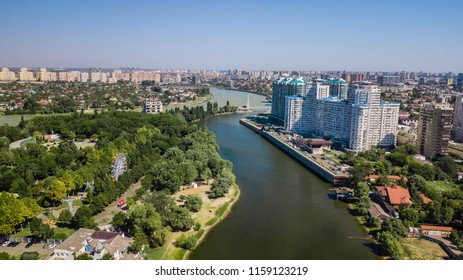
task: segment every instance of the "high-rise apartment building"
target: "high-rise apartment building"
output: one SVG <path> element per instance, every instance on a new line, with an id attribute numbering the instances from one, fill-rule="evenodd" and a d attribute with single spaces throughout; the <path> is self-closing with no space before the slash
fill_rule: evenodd
<path id="1" fill-rule="evenodd" d="M 50 72 L 48 72 L 46 68 L 41 68 L 39 72 L 37 72 L 37 80 L 39 81 L 48 82 L 46 81 L 51 81 L 51 77 Z"/>
<path id="2" fill-rule="evenodd" d="M 336 97 L 340 100 L 348 99 L 347 98 L 348 88 L 348 84 L 345 80 L 341 79 L 326 79 L 324 82 L 329 85 L 330 96 Z"/>
<path id="3" fill-rule="evenodd" d="M 286 102 L 285 98 L 288 96 L 305 96 L 307 91 L 307 86 L 308 80 L 304 78 L 281 78 L 274 80 L 273 84 L 272 107 L 272 116 L 280 120 L 284 120 L 285 114 L 285 106 Z"/>
<path id="4" fill-rule="evenodd" d="M 285 129 L 301 134 L 306 134 L 331 137 L 348 144 L 349 148 L 355 151 L 364 151 L 374 147 L 380 147 L 389 148 L 395 145 L 400 104 L 395 102 L 381 102 L 380 97 L 381 92 L 378 86 L 354 84 L 345 99 L 339 99 L 334 96 L 330 96 L 329 86 L 314 82 L 307 88 L 310 88 L 306 96 L 287 96 L 284 120 Z"/>
<path id="5" fill-rule="evenodd" d="M 19 76 L 19 80 L 22 81 L 35 81 L 33 73 L 29 71 L 28 70 L 28 69 L 24 67 L 20 69 Z"/>
<path id="6" fill-rule="evenodd" d="M 461 90 L 459 91 L 463 92 L 463 73 L 459 73 L 457 77 L 457 87 Z"/>
<path id="7" fill-rule="evenodd" d="M 453 123 L 452 134 L 453 138 L 455 141 L 463 143 L 463 93 L 457 93 L 455 103 L 454 112 Z"/>
<path id="8" fill-rule="evenodd" d="M 418 129 L 417 146 L 420 153 L 428 159 L 434 159 L 438 156 L 446 153 L 448 148 L 448 144 L 450 137 L 452 125 L 453 109 L 449 104 L 426 104 L 420 108 L 420 115 Z"/>
<path id="9" fill-rule="evenodd" d="M 10 71 L 7 67 L 3 67 L 0 73 L 0 81 L 14 81 L 16 80 L 16 76 L 14 72 Z"/>

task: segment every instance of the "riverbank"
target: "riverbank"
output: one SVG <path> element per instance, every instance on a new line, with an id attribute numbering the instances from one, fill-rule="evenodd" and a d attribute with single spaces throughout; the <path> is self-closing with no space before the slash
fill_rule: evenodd
<path id="1" fill-rule="evenodd" d="M 204 231 L 202 235 L 198 240 L 196 245 L 195 248 L 203 242 L 206 238 L 210 231 L 226 218 L 230 214 L 233 207 L 239 199 L 239 198 L 241 194 L 240 190 L 237 184 L 236 183 L 232 185 L 234 186 L 232 187 L 236 188 L 236 193 L 234 197 L 228 202 L 225 204 L 227 205 L 224 211 L 220 213 L 218 214 L 220 214 L 211 225 L 204 229 Z M 184 254 L 183 260 L 187 260 L 188 259 L 190 255 L 194 250 L 188 251 Z"/>
<path id="2" fill-rule="evenodd" d="M 176 193 L 173 197 L 176 202 L 180 201 L 180 195 L 197 195 L 202 198 L 203 204 L 199 212 L 192 212 L 192 217 L 195 221 L 195 222 L 200 224 L 200 228 L 196 230 L 190 230 L 186 232 L 169 232 L 166 237 L 164 245 L 162 247 L 151 249 L 147 249 L 146 254 L 146 259 L 155 260 L 178 260 L 187 259 L 192 251 L 181 248 L 175 246 L 176 241 L 181 235 L 185 235 L 187 237 L 196 236 L 197 240 L 195 248 L 202 242 L 204 241 L 210 231 L 224 220 L 230 213 L 232 208 L 238 200 L 240 196 L 240 190 L 237 184 L 233 184 L 230 188 L 228 193 L 224 197 L 213 199 L 209 199 L 207 194 L 210 190 L 211 184 L 207 185 L 202 185 L 197 188 L 184 190 Z"/>

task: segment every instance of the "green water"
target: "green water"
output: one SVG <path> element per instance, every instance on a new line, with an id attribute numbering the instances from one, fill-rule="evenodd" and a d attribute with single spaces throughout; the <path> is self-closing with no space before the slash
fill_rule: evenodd
<path id="1" fill-rule="evenodd" d="M 222 157 L 233 162 L 238 184 L 241 190 L 241 196 L 230 215 L 226 219 L 210 232 L 205 241 L 190 255 L 190 259 L 374 259 L 376 255 L 372 251 L 367 241 L 362 239 L 368 237 L 348 212 L 345 204 L 329 198 L 331 184 L 323 181 L 258 135 L 238 123 L 243 115 L 238 114 L 210 118 L 201 123 L 215 133 Z M 249 93 L 238 93 L 213 89 L 213 93 L 218 100 L 234 98 L 233 100 L 241 100 Z M 261 96 L 251 95 L 252 104 L 260 104 L 265 99 Z"/>

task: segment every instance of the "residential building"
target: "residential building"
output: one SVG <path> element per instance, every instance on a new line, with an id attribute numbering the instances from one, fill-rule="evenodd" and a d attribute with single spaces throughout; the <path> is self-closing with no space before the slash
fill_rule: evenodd
<path id="1" fill-rule="evenodd" d="M 37 72 L 37 81 L 45 82 L 49 82 L 51 80 L 50 73 L 51 72 L 48 72 L 46 68 L 40 68 L 40 70 L 41 71 Z"/>
<path id="2" fill-rule="evenodd" d="M 308 85 L 303 85 L 308 91 L 307 96 L 286 96 L 284 122 L 285 129 L 303 135 L 311 135 L 329 137 L 345 143 L 355 152 L 367 150 L 374 146 L 389 148 L 395 145 L 400 104 L 393 102 L 380 102 L 380 90 L 378 86 L 367 84 L 354 84 L 347 95 L 341 91 L 341 87 L 336 87 L 336 96 L 330 96 L 330 85 L 325 85 L 316 81 Z M 280 112 L 278 98 L 290 93 L 287 88 L 283 88 L 286 92 L 277 88 L 280 95 L 273 93 L 276 99 L 272 100 L 272 112 Z M 278 81 L 274 87 L 281 86 Z M 339 100 L 338 95 L 344 98 Z"/>
<path id="3" fill-rule="evenodd" d="M 324 82 L 329 85 L 329 89 L 330 95 L 331 96 L 335 97 L 341 100 L 347 99 L 348 89 L 348 84 L 345 80 L 341 79 L 326 79 Z"/>
<path id="4" fill-rule="evenodd" d="M 97 231 L 90 229 L 80 228 L 62 243 L 57 246 L 54 250 L 53 259 L 71 259 L 85 253 L 88 254 L 97 260 L 102 258 L 105 254 L 110 254 L 117 260 L 122 259 L 127 251 L 132 242 L 132 239 L 126 237 L 121 233 L 113 232 Z"/>
<path id="5" fill-rule="evenodd" d="M 286 103 L 285 107 L 286 111 L 284 115 L 285 119 L 284 120 L 284 126 L 286 130 L 298 132 L 303 132 L 305 128 L 306 124 L 303 124 L 302 119 L 302 115 L 304 98 L 300 96 L 286 96 Z"/>
<path id="6" fill-rule="evenodd" d="M 286 96 L 305 96 L 307 91 L 307 86 L 308 80 L 304 78 L 279 78 L 273 81 L 273 87 L 272 110 L 272 116 L 280 120 L 284 120 L 285 109 L 286 99 L 285 101 Z"/>
<path id="7" fill-rule="evenodd" d="M 143 113 L 150 114 L 154 114 L 162 112 L 163 108 L 162 101 L 155 97 L 150 97 L 145 99 L 144 104 Z"/>
<path id="8" fill-rule="evenodd" d="M 16 76 L 14 72 L 10 71 L 7 67 L 3 67 L 0 73 L 0 81 L 14 81 L 16 80 Z"/>
<path id="9" fill-rule="evenodd" d="M 457 77 L 457 88 L 459 88 L 462 93 L 463 91 L 463 73 L 459 73 Z"/>
<path id="10" fill-rule="evenodd" d="M 24 67 L 20 69 L 19 76 L 19 80 L 22 81 L 35 81 L 33 73 L 29 71 L 28 70 L 28 69 Z"/>
<path id="11" fill-rule="evenodd" d="M 447 152 L 451 131 L 453 114 L 453 108 L 448 104 L 430 104 L 428 103 L 421 107 L 418 129 L 417 146 L 420 154 L 421 154 L 428 159 L 434 159 L 440 155 L 446 154 Z"/>
<path id="12" fill-rule="evenodd" d="M 453 121 L 452 135 L 454 140 L 458 142 L 463 143 L 463 93 L 457 93 L 455 101 L 455 103 Z"/>

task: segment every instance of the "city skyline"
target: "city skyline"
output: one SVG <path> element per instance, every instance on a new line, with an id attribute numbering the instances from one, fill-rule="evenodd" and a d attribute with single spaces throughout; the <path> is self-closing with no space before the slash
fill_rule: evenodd
<path id="1" fill-rule="evenodd" d="M 463 39 L 456 36 L 463 21 L 457 14 L 463 7 L 462 1 L 449 1 L 444 4 L 432 1 L 416 1 L 379 3 L 362 1 L 347 4 L 340 1 L 329 1 L 322 3 L 310 1 L 293 1 L 289 6 L 273 1 L 261 2 L 238 1 L 223 3 L 204 1 L 191 3 L 186 1 L 153 2 L 141 1 L 134 4 L 124 1 L 99 2 L 83 1 L 76 2 L 42 1 L 5 1 L 0 12 L 0 24 L 7 27 L 0 30 L 3 43 L 0 47 L 0 60 L 5 67 L 55 67 L 74 68 L 89 67 L 118 68 L 123 66 L 150 69 L 240 69 L 346 71 L 388 71 L 463 72 L 463 58 L 458 55 Z"/>

